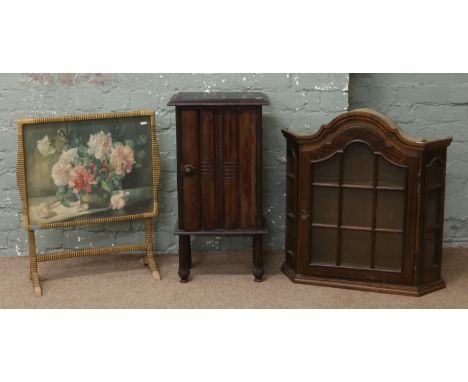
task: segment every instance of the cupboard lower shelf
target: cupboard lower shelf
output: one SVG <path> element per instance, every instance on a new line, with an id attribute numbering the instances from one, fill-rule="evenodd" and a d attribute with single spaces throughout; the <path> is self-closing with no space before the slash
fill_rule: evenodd
<path id="1" fill-rule="evenodd" d="M 441 279 L 433 281 L 429 283 L 418 285 L 411 285 L 395 284 L 380 282 L 345 279 L 315 276 L 302 274 L 296 272 L 285 263 L 284 263 L 281 269 L 284 274 L 292 281 L 296 283 L 312 285 L 334 287 L 341 288 L 364 291 L 370 291 L 380 293 L 385 293 L 410 296 L 421 296 L 431 292 L 445 288 L 445 282 Z"/>

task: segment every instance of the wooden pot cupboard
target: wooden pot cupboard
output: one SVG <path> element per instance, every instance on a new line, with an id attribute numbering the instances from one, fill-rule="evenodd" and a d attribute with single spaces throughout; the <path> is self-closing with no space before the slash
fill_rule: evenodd
<path id="1" fill-rule="evenodd" d="M 441 261 L 443 228 L 446 152 L 452 138 L 431 141 L 407 136 L 385 115 L 369 109 L 360 109 L 342 114 L 314 134 L 302 135 L 283 130 L 287 143 L 287 167 L 285 260 L 282 270 L 293 282 L 417 296 L 443 288 L 445 284 L 441 278 Z"/>
<path id="2" fill-rule="evenodd" d="M 190 235 L 211 235 L 215 236 L 234 235 L 247 235 L 253 237 L 253 272 L 256 281 L 261 281 L 264 273 L 262 255 L 262 235 L 266 233 L 262 212 L 262 106 L 269 104 L 268 97 L 262 93 L 250 92 L 177 93 L 167 105 L 176 107 L 178 207 L 178 221 L 175 232 L 179 237 L 179 275 L 182 283 L 188 281 L 192 264 L 190 240 Z"/>

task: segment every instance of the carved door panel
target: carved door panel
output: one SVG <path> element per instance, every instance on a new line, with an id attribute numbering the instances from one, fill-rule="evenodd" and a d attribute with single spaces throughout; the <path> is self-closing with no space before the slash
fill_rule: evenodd
<path id="1" fill-rule="evenodd" d="M 179 144 L 181 148 L 180 158 L 179 179 L 182 190 L 179 206 L 180 227 L 186 230 L 225 229 L 245 229 L 259 227 L 261 223 L 258 218 L 261 212 L 257 200 L 261 179 L 257 179 L 261 149 L 258 138 L 259 124 L 259 109 L 235 109 L 228 110 L 180 110 L 180 121 Z"/>

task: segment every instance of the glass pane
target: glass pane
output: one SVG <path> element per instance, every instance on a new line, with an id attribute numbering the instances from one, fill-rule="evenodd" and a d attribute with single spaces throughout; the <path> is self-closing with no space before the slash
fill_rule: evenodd
<path id="1" fill-rule="evenodd" d="M 426 270 L 430 270 L 435 264 L 436 241 L 436 231 L 431 231 L 433 232 L 426 232 L 424 243 L 424 259 L 423 257 L 424 265 L 424 269 Z"/>
<path id="2" fill-rule="evenodd" d="M 319 264 L 336 265 L 336 255 L 337 233 L 337 229 L 332 229 L 312 227 L 312 236 L 310 264 Z"/>
<path id="3" fill-rule="evenodd" d="M 435 160 L 431 165 L 426 168 L 426 183 L 428 187 L 432 186 L 437 185 L 441 183 L 441 177 L 442 173 L 441 168 L 441 164 L 440 160 Z"/>
<path id="4" fill-rule="evenodd" d="M 401 264 L 403 248 L 403 238 L 402 234 L 393 234 L 376 232 L 375 243 L 375 256 L 374 263 L 375 269 L 388 270 L 401 271 L 402 264 Z"/>
<path id="5" fill-rule="evenodd" d="M 365 227 L 371 228 L 372 214 L 372 202 L 373 192 L 372 190 L 352 189 L 343 189 L 342 225 Z"/>
<path id="6" fill-rule="evenodd" d="M 404 191 L 385 191 L 379 190 L 377 193 L 377 203 L 376 224 L 376 228 L 383 228 L 403 230 L 404 218 L 404 198 L 405 194 Z"/>
<path id="7" fill-rule="evenodd" d="M 428 192 L 427 200 L 426 205 L 426 222 L 427 226 L 433 226 L 439 224 L 438 214 L 440 202 L 440 190 L 434 190 Z"/>
<path id="8" fill-rule="evenodd" d="M 351 143 L 346 149 L 344 155 L 343 172 L 343 184 L 363 185 L 367 185 L 371 186 L 373 183 L 373 171 L 374 155 L 367 145 L 360 143 Z"/>
<path id="9" fill-rule="evenodd" d="M 392 164 L 383 158 L 379 156 L 378 163 L 378 180 L 377 185 L 383 187 L 399 187 L 403 188 L 405 184 L 405 169 Z"/>
<path id="10" fill-rule="evenodd" d="M 341 265 L 350 267 L 369 268 L 370 263 L 371 245 L 371 232 L 348 230 L 341 230 L 341 237 L 342 242 L 341 251 Z"/>
<path id="11" fill-rule="evenodd" d="M 313 164 L 313 183 L 327 183 L 338 184 L 339 180 L 339 155 L 336 155 L 331 158 L 321 162 Z"/>
<path id="12" fill-rule="evenodd" d="M 337 212 L 338 200 L 338 188 L 320 187 L 313 187 L 313 193 L 312 198 L 313 202 L 312 215 L 312 223 L 330 224 L 337 225 L 337 218 L 338 210 Z"/>

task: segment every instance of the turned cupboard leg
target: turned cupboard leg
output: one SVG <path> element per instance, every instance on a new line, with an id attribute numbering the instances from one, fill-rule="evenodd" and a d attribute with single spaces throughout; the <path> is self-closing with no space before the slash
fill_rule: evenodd
<path id="1" fill-rule="evenodd" d="M 191 264 L 192 266 L 191 256 L 190 235 L 179 235 L 179 268 L 178 273 L 180 277 L 180 282 L 184 283 L 188 282 L 190 272 Z"/>
<path id="2" fill-rule="evenodd" d="M 256 282 L 260 282 L 263 281 L 264 268 L 263 267 L 263 235 L 253 235 L 253 266 L 254 264 L 253 272 Z"/>

